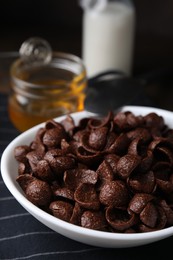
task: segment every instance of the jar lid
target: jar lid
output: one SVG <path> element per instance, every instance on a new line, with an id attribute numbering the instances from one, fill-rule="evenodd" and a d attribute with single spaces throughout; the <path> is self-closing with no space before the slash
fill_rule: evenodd
<path id="1" fill-rule="evenodd" d="M 45 40 L 41 38 L 37 37 L 32 37 L 23 42 L 21 46 L 19 51 L 20 57 L 22 60 L 24 62 L 29 65 L 41 65 L 46 64 L 50 62 L 52 58 L 52 49 L 49 43 Z"/>

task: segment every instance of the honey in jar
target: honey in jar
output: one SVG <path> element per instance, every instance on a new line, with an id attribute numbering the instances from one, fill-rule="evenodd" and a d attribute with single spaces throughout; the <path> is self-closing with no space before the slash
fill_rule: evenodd
<path id="1" fill-rule="evenodd" d="M 55 52 L 52 55 L 50 62 L 42 64 L 36 63 L 28 63 L 24 60 L 20 58 L 13 63 L 11 67 L 11 94 L 9 97 L 9 103 L 8 107 L 10 119 L 16 128 L 21 131 L 24 131 L 39 123 L 43 122 L 49 119 L 57 117 L 66 114 L 83 110 L 84 108 L 85 91 L 87 83 L 85 66 L 80 58 L 71 54 Z"/>

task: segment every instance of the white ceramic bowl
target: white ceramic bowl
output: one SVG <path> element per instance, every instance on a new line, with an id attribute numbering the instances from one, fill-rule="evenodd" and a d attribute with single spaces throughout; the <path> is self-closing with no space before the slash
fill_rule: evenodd
<path id="1" fill-rule="evenodd" d="M 21 205 L 37 219 L 44 224 L 53 230 L 67 237 L 80 242 L 91 245 L 95 246 L 115 248 L 131 247 L 148 244 L 168 237 L 173 235 L 173 226 L 162 230 L 152 232 L 142 233 L 128 234 L 112 233 L 92 230 L 81 227 L 68 223 L 57 218 L 43 211 L 26 199 L 24 194 L 16 181 L 17 173 L 17 163 L 14 157 L 14 148 L 19 145 L 25 144 L 29 144 L 33 139 L 37 131 L 42 124 L 39 125 L 28 130 L 20 135 L 11 142 L 5 150 L 2 156 L 1 165 L 1 170 L 3 179 L 7 187 L 12 194 Z M 173 114 L 172 112 L 154 108 L 133 106 L 127 106 L 122 108 L 123 111 L 132 111 L 136 115 L 144 115 L 150 112 L 155 112 L 164 117 L 166 124 L 172 128 L 173 128 Z M 80 119 L 84 117 L 94 115 L 83 110 L 83 112 L 73 113 L 72 115 L 76 122 L 77 123 Z M 57 121 L 61 121 L 62 117 L 56 119 Z"/>

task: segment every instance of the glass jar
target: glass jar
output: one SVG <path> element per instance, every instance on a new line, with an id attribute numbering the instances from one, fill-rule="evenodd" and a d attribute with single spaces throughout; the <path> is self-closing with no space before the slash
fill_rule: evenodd
<path id="1" fill-rule="evenodd" d="M 108 70 L 119 70 L 123 72 L 128 75 L 130 75 L 132 71 L 133 53 L 134 38 L 135 26 L 135 9 L 132 2 L 129 0 L 81 0 L 80 3 L 84 11 L 83 16 L 83 29 L 82 52 L 82 57 L 85 63 L 87 73 L 89 77 L 95 76 L 96 74 L 104 72 Z"/>
<path id="2" fill-rule="evenodd" d="M 87 84 L 85 67 L 81 59 L 75 55 L 64 53 L 54 52 L 51 60 L 49 63 L 40 65 L 36 64 L 28 64 L 19 58 L 12 64 L 10 72 L 11 74 L 11 85 L 12 89 L 11 94 L 9 97 L 9 103 L 8 107 L 10 119 L 17 129 L 24 131 L 37 124 L 56 117 L 73 112 L 84 110 L 85 89 Z"/>

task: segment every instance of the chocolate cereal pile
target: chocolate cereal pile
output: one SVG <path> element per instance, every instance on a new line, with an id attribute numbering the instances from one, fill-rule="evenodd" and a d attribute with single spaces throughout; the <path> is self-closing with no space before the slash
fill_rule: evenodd
<path id="1" fill-rule="evenodd" d="M 155 113 L 151 113 L 144 116 L 135 116 L 131 111 L 114 113 L 109 112 L 107 116 L 103 118 L 82 118 L 76 127 L 71 116 L 67 116 L 61 123 L 56 122 L 52 120 L 46 122 L 44 127 L 39 130 L 31 144 L 16 147 L 14 153 L 15 157 L 18 162 L 18 174 L 17 181 L 23 190 L 28 200 L 45 211 L 64 221 L 87 228 L 97 230 L 111 232 L 133 233 L 154 231 L 162 229 L 173 225 L 173 130 L 168 128 L 165 124 L 163 118 Z"/>

